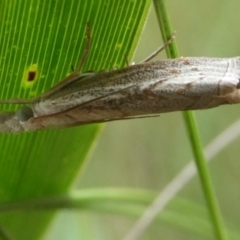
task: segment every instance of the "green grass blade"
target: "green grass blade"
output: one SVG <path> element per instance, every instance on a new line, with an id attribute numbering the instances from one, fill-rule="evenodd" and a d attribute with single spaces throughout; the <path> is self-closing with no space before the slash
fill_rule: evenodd
<path id="1" fill-rule="evenodd" d="M 193 111 L 187 111 L 183 113 L 187 129 L 187 133 L 188 133 L 192 148 L 199 174 L 202 185 L 203 190 L 207 203 L 211 219 L 213 224 L 215 235 L 218 239 L 227 239 L 227 234 L 224 225 L 220 210 L 214 190 L 213 183 L 212 185 L 210 174 L 207 166 L 206 161 L 203 150 L 197 125 Z M 166 6 L 163 0 L 154 0 L 154 4 L 162 34 L 165 43 L 171 35 L 172 29 Z M 167 53 L 168 57 L 175 58 L 179 57 L 177 50 L 176 43 L 174 42 L 167 48 Z"/>

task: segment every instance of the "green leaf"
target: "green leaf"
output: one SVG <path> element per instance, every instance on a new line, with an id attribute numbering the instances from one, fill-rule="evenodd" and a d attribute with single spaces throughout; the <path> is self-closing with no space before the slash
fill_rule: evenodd
<path id="1" fill-rule="evenodd" d="M 2 0 L 0 4 L 0 18 L 1 22 L 0 33 L 1 42 L 0 47 L 0 78 L 1 84 L 0 99 L 21 98 L 31 98 L 44 92 L 71 72 L 71 66 L 76 66 L 84 50 L 85 44 L 85 35 L 86 23 L 89 22 L 91 26 L 92 39 L 91 52 L 83 67 L 83 71 L 92 70 L 110 69 L 111 66 L 122 67 L 125 62 L 125 55 L 131 58 L 141 32 L 151 1 L 140 0 L 124 1 L 112 0 L 95 1 L 91 0 L 60 0 L 56 1 L 26 0 L 12 1 Z M 98 124 L 67 129 L 49 130 L 38 132 L 25 133 L 17 135 L 0 135 L 1 148 L 0 155 L 0 178 L 1 186 L 0 191 L 1 202 L 21 200 L 64 193 L 68 190 L 85 162 L 90 149 L 101 128 Z M 42 235 L 51 220 L 53 213 L 7 213 L 0 216 L 0 224 L 18 239 L 37 239 Z M 15 105 L 2 105 L 1 110 L 20 108 Z"/>

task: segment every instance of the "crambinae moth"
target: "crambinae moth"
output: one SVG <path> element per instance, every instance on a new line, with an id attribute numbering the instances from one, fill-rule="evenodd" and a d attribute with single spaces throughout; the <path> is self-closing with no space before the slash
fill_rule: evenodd
<path id="1" fill-rule="evenodd" d="M 240 57 L 228 58 L 209 58 L 205 57 L 170 59 L 159 61 L 148 62 L 153 56 L 139 64 L 128 66 L 124 68 L 107 72 L 93 73 L 80 73 L 83 64 L 88 54 L 90 46 L 90 28 L 87 24 L 87 42 L 85 51 L 76 70 L 58 84 L 38 97 L 30 100 L 19 99 L 3 100 L 0 103 L 5 103 L 28 104 L 15 112 L 4 112 L 0 113 L 0 132 L 14 133 L 53 128 L 62 128 L 87 124 L 105 122 L 115 120 L 125 119 L 176 111 L 206 109 L 215 107 L 225 104 L 240 103 Z"/>

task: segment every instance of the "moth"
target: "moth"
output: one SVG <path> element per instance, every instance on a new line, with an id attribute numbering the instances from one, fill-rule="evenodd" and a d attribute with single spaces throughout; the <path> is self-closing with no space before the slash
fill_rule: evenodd
<path id="1" fill-rule="evenodd" d="M 25 131 L 30 131 L 54 128 L 62 128 L 93 123 L 98 123 L 116 120 L 132 118 L 176 111 L 207 109 L 226 104 L 240 103 L 240 57 L 226 58 L 215 58 L 199 57 L 171 59 L 149 62 L 161 49 L 139 64 L 128 66 L 124 68 L 107 72 L 94 73 L 90 72 L 84 73 L 80 73 L 83 64 L 88 54 L 90 47 L 90 28 L 87 24 L 87 39 L 86 48 L 77 68 L 74 72 L 55 86 L 38 97 L 29 100 L 25 99 L 13 99 L 0 101 L 2 103 L 27 104 L 15 112 L 2 112 L 0 115 L 0 132 L 11 133 L 17 133 Z M 171 38 L 163 47 L 163 48 L 173 40 Z"/>

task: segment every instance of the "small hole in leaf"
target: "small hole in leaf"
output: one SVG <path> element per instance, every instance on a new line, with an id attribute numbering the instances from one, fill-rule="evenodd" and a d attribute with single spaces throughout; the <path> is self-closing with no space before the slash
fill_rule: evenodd
<path id="1" fill-rule="evenodd" d="M 30 82 L 35 80 L 36 78 L 37 72 L 35 71 L 29 71 L 28 74 L 27 82 L 28 80 Z"/>

